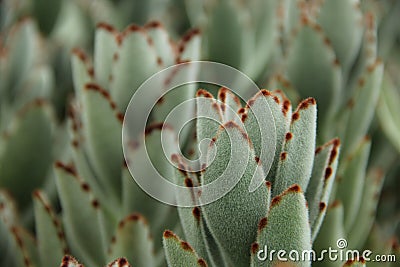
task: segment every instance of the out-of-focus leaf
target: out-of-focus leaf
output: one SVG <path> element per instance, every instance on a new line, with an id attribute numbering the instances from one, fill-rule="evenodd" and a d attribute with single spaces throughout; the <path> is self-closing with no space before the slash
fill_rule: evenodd
<path id="1" fill-rule="evenodd" d="M 143 29 L 136 25 L 130 25 L 117 37 L 118 47 L 116 55 L 114 59 L 111 76 L 110 91 L 112 98 L 116 102 L 117 106 L 121 112 L 125 112 L 129 102 L 134 93 L 145 80 L 158 71 L 157 57 L 156 50 L 151 43 L 149 37 Z"/>
<path id="2" fill-rule="evenodd" d="M 34 206 L 34 212 L 38 246 L 38 250 L 40 258 L 40 265 L 43 266 L 49 265 L 53 266 L 57 266 L 59 260 L 67 251 L 64 234 L 61 224 L 59 220 L 51 207 L 46 195 L 40 191 L 35 191 L 33 196 Z"/>
<path id="3" fill-rule="evenodd" d="M 150 233 L 149 227 L 146 220 L 140 214 L 133 214 L 126 217 L 121 221 L 119 222 L 117 230 L 111 241 L 111 245 L 109 249 L 108 258 L 113 259 L 124 256 L 135 266 L 155 266 L 155 257 L 153 254 L 153 242 Z"/>
<path id="4" fill-rule="evenodd" d="M 91 266 L 101 266 L 105 261 L 105 248 L 101 234 L 103 230 L 100 225 L 99 219 L 100 207 L 99 201 L 93 197 L 88 184 L 84 182 L 81 178 L 77 176 L 74 169 L 57 161 L 55 170 L 57 190 L 58 191 L 63 211 L 63 223 L 66 235 L 67 242 L 72 253 L 80 258 L 85 259 L 85 262 Z"/>
<path id="5" fill-rule="evenodd" d="M 218 179 L 220 180 L 241 175 L 240 179 L 234 188 L 221 198 L 209 204 L 202 207 L 203 213 L 208 226 L 218 245 L 226 256 L 225 258 L 230 265 L 234 263 L 238 266 L 244 266 L 248 265 L 250 261 L 249 248 L 251 244 L 255 239 L 256 233 L 251 230 L 256 228 L 259 220 L 265 216 L 268 210 L 270 195 L 270 190 L 269 186 L 261 185 L 258 189 L 253 192 L 249 192 L 249 185 L 254 175 L 256 179 L 265 177 L 261 164 L 257 160 L 250 142 L 249 138 L 239 126 L 233 122 L 227 122 L 224 126 L 220 128 L 215 139 L 213 149 L 217 150 L 213 162 L 207 162 L 209 165 L 201 176 L 201 184 L 208 184 Z M 209 151 L 209 155 L 214 154 Z M 224 220 L 224 224 L 220 223 Z"/>
<path id="6" fill-rule="evenodd" d="M 1 138 L 0 145 L 0 186 L 9 190 L 18 201 L 22 210 L 31 200 L 30 196 L 32 191 L 42 185 L 51 165 L 52 157 L 52 131 L 53 115 L 49 105 L 44 100 L 37 100 L 26 105 L 17 115 L 12 122 L 9 128 Z"/>

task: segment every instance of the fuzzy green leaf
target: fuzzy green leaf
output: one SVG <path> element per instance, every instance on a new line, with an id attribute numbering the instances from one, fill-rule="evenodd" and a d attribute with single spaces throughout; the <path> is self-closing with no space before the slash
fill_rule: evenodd
<path id="1" fill-rule="evenodd" d="M 235 67 L 240 69 L 244 59 L 243 54 L 245 52 L 244 37 L 246 29 L 245 30 L 242 23 L 243 15 L 238 10 L 233 1 L 222 0 L 214 3 L 207 11 L 207 28 L 205 31 L 205 35 L 207 46 L 208 59 Z"/>
<path id="2" fill-rule="evenodd" d="M 277 96 L 270 92 L 265 90 L 263 90 L 248 101 L 249 106 L 244 114 L 242 114 L 242 120 L 243 120 L 250 139 L 254 146 L 255 155 L 259 157 L 262 150 L 268 148 L 270 149 L 263 151 L 263 157 L 270 155 L 273 151 L 272 147 L 275 145 L 275 154 L 272 165 L 265 160 L 261 160 L 264 170 L 266 171 L 270 168 L 267 178 L 267 180 L 273 183 L 275 178 L 279 160 L 286 132 L 289 132 L 291 113 L 291 104 L 286 98 L 282 99 L 278 97 L 284 97 L 284 95 Z M 271 113 L 264 111 L 269 108 Z M 272 115 L 273 119 L 269 117 L 269 113 Z M 271 130 L 275 128 L 275 132 Z M 274 145 L 273 142 L 277 142 Z"/>
<path id="3" fill-rule="evenodd" d="M 15 257 L 13 251 L 14 249 L 13 240 L 10 235 L 10 228 L 12 225 L 16 225 L 18 221 L 16 205 L 10 195 L 4 190 L 0 190 L 0 241 L 1 239 L 0 246 L 0 251 L 2 251 L 2 257 L 0 260 L 0 266 L 12 266 Z"/>
<path id="4" fill-rule="evenodd" d="M 81 99 L 83 90 L 84 89 L 84 85 L 92 81 L 92 75 L 91 70 L 93 70 L 92 65 L 89 59 L 85 53 L 82 50 L 78 49 L 74 49 L 72 53 L 71 60 L 72 75 L 73 81 L 74 89 L 79 99 Z"/>
<path id="5" fill-rule="evenodd" d="M 43 99 L 50 100 L 52 91 L 53 90 L 55 81 L 54 82 L 53 70 L 48 66 L 44 65 L 40 65 L 31 70 L 23 84 L 23 88 L 18 96 L 15 100 L 12 110 L 24 108 L 22 107 L 38 98 Z"/>
<path id="6" fill-rule="evenodd" d="M 340 200 L 343 204 L 344 210 L 344 225 L 346 232 L 350 230 L 356 220 L 356 216 L 361 204 L 363 190 L 365 181 L 366 169 L 371 145 L 371 141 L 368 139 L 364 139 L 359 145 L 356 151 L 345 160 L 342 166 L 343 170 L 340 174 L 340 180 L 338 180 L 338 185 L 336 198 Z"/>
<path id="7" fill-rule="evenodd" d="M 259 220 L 267 214 L 270 196 L 269 186 L 261 186 L 253 192 L 249 192 L 249 183 L 253 180 L 253 174 L 255 179 L 263 179 L 265 176 L 261 166 L 255 157 L 253 149 L 248 137 L 238 125 L 233 122 L 228 122 L 219 131 L 216 137 L 214 144 L 217 150 L 214 160 L 206 169 L 201 178 L 201 184 L 207 184 L 217 180 L 220 181 L 240 175 L 240 179 L 234 188 L 221 198 L 209 204 L 202 207 L 203 212 L 208 226 L 218 245 L 225 254 L 228 265 L 233 263 L 237 266 L 245 266 L 249 264 L 250 257 L 249 248 L 256 236 L 252 230 L 256 227 Z M 220 224 L 222 220 L 225 224 Z"/>
<path id="8" fill-rule="evenodd" d="M 369 127 L 373 118 L 375 109 L 379 96 L 383 73 L 383 65 L 380 61 L 376 61 L 373 65 L 369 66 L 360 82 L 358 90 L 355 91 L 348 108 L 350 114 L 347 122 L 347 126 L 344 134 L 343 135 L 343 155 L 346 156 L 353 152 L 357 145 L 367 133 Z"/>
<path id="9" fill-rule="evenodd" d="M 121 221 L 120 221 L 115 235 L 112 239 L 108 255 L 109 260 L 124 256 L 135 266 L 155 266 L 155 258 L 153 254 L 153 243 L 150 234 L 150 230 L 145 218 L 138 214 L 133 214 L 126 217 Z"/>
<path id="10" fill-rule="evenodd" d="M 375 219 L 375 215 L 383 182 L 383 173 L 377 169 L 369 171 L 364 185 L 362 199 L 360 208 L 356 216 L 356 221 L 349 232 L 348 236 L 350 247 L 361 248 L 365 242 L 371 229 Z"/>
<path id="11" fill-rule="evenodd" d="M 321 227 L 317 238 L 314 243 L 313 247 L 317 253 L 317 255 L 321 253 L 321 251 L 326 249 L 330 247 L 336 250 L 337 246 L 337 241 L 340 239 L 346 239 L 345 232 L 343 227 L 343 223 L 344 215 L 343 206 L 338 200 L 329 206 L 323 223 Z M 339 262 L 334 262 L 327 259 L 323 261 L 318 261 L 313 263 L 313 265 L 317 266 L 326 267 L 337 267 Z"/>
<path id="12" fill-rule="evenodd" d="M 0 190 L 0 236 L 1 240 L 0 245 L 2 256 L 0 259 L 0 263 L 2 266 L 21 267 L 19 266 L 29 267 L 38 266 L 39 258 L 36 242 L 33 236 L 16 222 L 15 214 L 15 205 L 10 197 L 4 192 Z"/>
<path id="13" fill-rule="evenodd" d="M 272 200 L 268 215 L 260 221 L 258 226 L 257 243 L 252 245 L 252 262 L 253 266 L 274 266 L 277 264 L 276 253 L 271 262 L 268 255 L 260 255 L 266 256 L 266 260 L 262 262 L 254 257 L 257 253 L 258 249 L 263 249 L 266 245 L 269 251 L 276 250 L 274 251 L 284 250 L 288 254 L 291 250 L 295 250 L 299 252 L 311 250 L 311 233 L 308 218 L 308 211 L 306 205 L 306 201 L 303 193 L 298 185 L 294 185 Z M 293 266 L 310 266 L 311 259 L 302 261 L 302 258 L 299 258 L 300 261 L 293 263 Z"/>
<path id="14" fill-rule="evenodd" d="M 335 139 L 316 149 L 316 151 L 312 173 L 309 185 L 306 192 L 306 198 L 309 204 L 309 213 L 310 223 L 312 230 L 312 240 L 314 240 L 319 230 L 321 224 L 325 215 L 326 209 L 335 179 L 339 155 L 339 149 L 340 143 L 338 139 Z"/>
<path id="15" fill-rule="evenodd" d="M 178 62 L 192 61 L 196 61 L 201 59 L 201 54 L 200 56 L 202 37 L 201 39 L 200 31 L 197 29 L 192 29 L 194 30 L 190 31 L 183 37 L 178 46 L 179 47 Z"/>
<path id="16" fill-rule="evenodd" d="M 97 27 L 95 34 L 94 55 L 94 59 L 95 79 L 101 86 L 107 90 L 109 90 L 109 86 L 113 57 L 117 50 L 117 39 L 116 41 L 117 32 L 112 26 L 104 23 L 99 23 Z"/>
<path id="17" fill-rule="evenodd" d="M 105 190 L 101 187 L 99 182 L 94 173 L 88 158 L 85 148 L 85 140 L 79 141 L 77 140 L 80 139 L 76 137 L 77 133 L 72 133 L 74 139 L 72 140 L 71 147 L 71 157 L 76 169 L 80 176 L 85 177 L 85 179 L 91 187 L 95 195 L 106 195 Z M 112 199 L 108 199 L 110 200 L 103 204 L 110 206 L 112 205 Z"/>
<path id="18" fill-rule="evenodd" d="M 378 118 L 383 130 L 388 138 L 398 151 L 400 151 L 400 105 L 397 104 L 400 103 L 400 94 L 393 83 L 388 76 L 385 76 L 382 87 L 382 90 L 380 95 L 380 99 L 378 103 L 377 112 Z"/>
<path id="19" fill-rule="evenodd" d="M 79 177 L 76 174 L 73 168 L 64 165 L 58 162 L 55 169 L 57 190 L 58 191 L 63 211 L 63 223 L 65 230 L 66 238 L 72 252 L 80 258 L 85 259 L 85 262 L 91 266 L 101 266 L 105 261 L 105 250 L 101 234 L 103 230 L 100 225 L 99 220 L 99 213 L 101 212 L 98 200 L 95 199 L 90 191 L 90 187 Z"/>
<path id="20" fill-rule="evenodd" d="M 210 230 L 205 221 L 204 216 L 203 216 L 201 224 L 201 229 L 206 250 L 207 254 L 207 258 L 204 258 L 209 261 L 210 266 L 224 266 L 225 262 L 229 262 L 224 258 L 227 258 L 225 254 L 221 252 L 221 249 L 212 235 Z"/>
<path id="21" fill-rule="evenodd" d="M 289 49 L 287 67 L 288 77 L 293 86 L 299 93 L 302 98 L 312 96 L 316 98 L 319 108 L 319 125 L 331 116 L 332 111 L 336 108 L 341 86 L 341 75 L 339 66 L 336 61 L 332 47 L 324 43 L 325 37 L 322 32 L 316 25 L 304 18 L 303 25 L 293 40 Z"/>
<path id="22" fill-rule="evenodd" d="M 161 61 L 161 65 L 166 67 L 174 64 L 175 60 L 176 53 L 172 44 L 171 45 L 170 37 L 167 31 L 160 22 L 154 21 L 145 25 L 145 28 L 148 34 L 151 38 L 155 47 L 158 56 Z"/>
<path id="23" fill-rule="evenodd" d="M 290 131 L 285 134 L 283 146 L 279 159 L 278 167 L 273 190 L 274 196 L 278 195 L 294 184 L 298 184 L 302 188 L 307 188 L 312 171 L 315 151 L 316 125 L 316 118 L 317 114 L 316 101 L 312 98 L 308 98 L 299 104 L 295 112 L 293 113 L 290 127 Z"/>
<path id="24" fill-rule="evenodd" d="M 363 259 L 359 260 L 349 260 L 342 266 L 345 267 L 365 267 L 366 265 L 365 260 Z"/>
<path id="25" fill-rule="evenodd" d="M 349 71 L 356 57 L 360 47 L 363 35 L 362 20 L 362 13 L 358 5 L 360 0 L 338 0 L 336 1 L 324 1 L 319 12 L 317 21 L 318 21 L 331 42 L 339 61 L 343 67 L 344 72 Z"/>
<path id="26" fill-rule="evenodd" d="M 188 208 L 184 207 L 178 207 L 178 211 L 180 222 L 184 232 L 186 240 L 191 244 L 198 254 L 201 257 L 208 260 L 207 250 L 204 238 L 203 231 L 204 224 L 205 222 L 202 213 L 201 207 Z M 183 170 L 175 169 L 175 184 L 188 187 L 188 188 L 199 185 L 197 177 L 193 177 L 194 175 Z M 173 156 L 174 163 L 182 167 L 183 163 L 179 156 Z M 180 204 L 179 194 L 177 197 L 177 203 Z"/>
<path id="27" fill-rule="evenodd" d="M 377 27 L 376 22 L 374 17 L 372 13 L 367 13 L 364 17 L 363 23 L 364 29 L 364 33 L 358 57 L 356 62 L 351 71 L 351 75 L 348 77 L 349 79 L 347 88 L 351 90 L 346 90 L 348 92 L 342 92 L 349 96 L 355 91 L 351 89 L 356 87 L 359 82 L 360 77 L 363 75 L 368 66 L 373 65 L 378 58 L 378 40 Z M 381 41 L 379 45 L 382 45 Z"/>
<path id="28" fill-rule="evenodd" d="M 228 121 L 233 121 L 238 122 L 239 117 L 237 113 L 242 107 L 241 104 L 240 99 L 231 91 L 226 88 L 222 87 L 218 92 L 218 100 L 222 102 L 221 105 L 221 109 L 223 120 L 223 121 L 227 122 Z"/>
<path id="29" fill-rule="evenodd" d="M 121 112 L 125 112 L 129 102 L 134 93 L 145 80 L 158 71 L 157 58 L 156 51 L 153 46 L 149 43 L 149 38 L 143 29 L 135 25 L 130 25 L 118 36 L 118 48 L 117 55 L 112 68 L 112 80 L 110 83 L 111 88 L 110 92 L 118 107 Z"/>
<path id="30" fill-rule="evenodd" d="M 40 265 L 43 266 L 49 265 L 52 266 L 57 266 L 59 260 L 64 254 L 67 250 L 66 245 L 64 238 L 64 233 L 61 225 L 59 220 L 51 207 L 46 195 L 40 191 L 36 191 L 33 196 L 34 208 L 35 222 L 39 254 L 40 258 Z"/>
<path id="31" fill-rule="evenodd" d="M 177 144 L 175 134 L 168 125 L 163 128 L 162 124 L 153 124 L 147 128 L 145 138 L 146 146 L 139 145 L 125 151 L 128 156 L 128 162 L 135 162 L 135 174 L 139 177 L 147 177 L 146 182 L 150 182 L 153 186 L 158 187 L 157 182 L 152 175 L 155 168 L 161 176 L 169 181 L 173 181 L 174 173 L 174 167 L 169 161 L 170 154 L 177 154 Z M 151 222 L 152 233 L 160 233 L 165 230 L 167 218 L 171 220 L 172 225 L 177 219 L 176 209 L 160 202 L 147 194 L 133 179 L 127 168 L 123 168 L 123 187 L 123 209 L 125 213 L 139 212 Z M 171 192 L 166 192 L 160 187 L 160 193 L 172 198 Z M 152 164 L 150 166 L 143 155 L 148 156 Z M 164 139 L 163 146 L 161 146 L 161 131 Z M 157 238 L 155 246 L 157 248 L 160 243 Z M 164 147 L 165 151 L 161 151 Z"/>
<path id="32" fill-rule="evenodd" d="M 33 11 L 36 19 L 38 20 L 39 27 L 40 27 L 42 31 L 48 34 L 50 33 L 58 17 L 58 15 L 62 6 L 62 0 L 38 0 L 32 2 Z M 55 266 L 57 265 L 53 265 L 51 266 Z"/>
<path id="33" fill-rule="evenodd" d="M 90 158 L 102 188 L 109 198 L 114 197 L 114 201 L 118 204 L 119 199 L 115 200 L 115 196 L 119 195 L 121 188 L 121 180 L 116 178 L 121 176 L 121 167 L 123 160 L 121 140 L 121 123 L 122 115 L 116 110 L 115 103 L 110 99 L 110 95 L 103 89 L 93 83 L 85 85 L 84 91 L 82 93 L 83 118 L 82 119 L 84 127 L 88 151 L 88 155 Z"/>
<path id="34" fill-rule="evenodd" d="M 12 122 L 7 132 L 1 137 L 0 144 L 0 186 L 9 190 L 18 201 L 20 208 L 24 209 L 31 200 L 30 196 L 33 189 L 41 187 L 48 172 L 51 165 L 52 157 L 52 125 L 53 119 L 51 110 L 47 103 L 42 100 L 36 100 L 23 108 Z"/>
<path id="35" fill-rule="evenodd" d="M 107 267 L 131 267 L 131 266 L 128 261 L 124 258 L 120 258 L 115 260 L 114 261 L 107 265 Z M 140 266 L 139 264 L 138 266 Z M 146 265 L 147 267 L 147 264 Z"/>
<path id="36" fill-rule="evenodd" d="M 197 121 L 196 130 L 197 138 L 199 142 L 204 139 L 209 139 L 213 138 L 216 134 L 219 126 L 223 121 L 222 111 L 216 101 L 210 93 L 204 90 L 199 90 L 196 95 L 197 113 Z"/>
<path id="37" fill-rule="evenodd" d="M 205 261 L 197 256 L 196 252 L 192 248 L 188 243 L 181 240 L 175 235 L 172 231 L 166 230 L 163 235 L 163 241 L 167 262 L 169 267 L 184 267 L 188 266 L 199 267 L 206 267 L 207 265 Z"/>

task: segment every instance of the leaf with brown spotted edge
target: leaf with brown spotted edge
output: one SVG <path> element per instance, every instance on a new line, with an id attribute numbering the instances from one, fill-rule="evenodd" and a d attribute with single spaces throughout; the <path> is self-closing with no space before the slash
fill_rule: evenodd
<path id="1" fill-rule="evenodd" d="M 342 167 L 338 174 L 342 178 L 337 181 L 337 192 L 335 197 L 343 203 L 344 213 L 344 225 L 346 232 L 349 232 L 357 221 L 357 212 L 364 203 L 361 202 L 366 178 L 366 170 L 371 147 L 371 140 L 366 136 L 358 145 L 358 146 L 354 153 L 343 160 Z"/>
<path id="2" fill-rule="evenodd" d="M 83 91 L 81 95 L 82 113 L 83 132 L 84 134 L 87 152 L 91 165 L 101 187 L 108 198 L 112 199 L 115 204 L 120 203 L 118 196 L 121 190 L 121 180 L 115 178 L 121 176 L 121 166 L 123 161 L 122 148 L 122 114 L 118 112 L 115 102 L 111 98 L 109 93 L 95 83 L 89 83 L 84 85 Z"/>
<path id="3" fill-rule="evenodd" d="M 184 232 L 186 240 L 191 244 L 196 251 L 200 257 L 207 259 L 208 258 L 207 251 L 207 245 L 203 237 L 204 233 L 203 232 L 204 225 L 205 223 L 201 207 L 188 208 L 186 207 L 178 207 L 178 211 L 180 222 Z M 171 158 L 173 162 L 182 168 L 186 168 L 184 169 L 180 169 L 176 168 L 174 178 L 175 178 L 174 183 L 180 186 L 184 186 L 190 189 L 190 188 L 198 185 L 197 177 L 193 177 L 193 174 L 184 170 L 187 169 L 183 164 L 181 157 L 177 155 L 173 155 Z M 177 202 L 179 205 L 180 201 L 179 196 L 177 196 Z M 192 190 L 192 197 L 195 198 L 194 192 Z"/>
<path id="4" fill-rule="evenodd" d="M 18 202 L 20 208 L 23 212 L 30 203 L 31 199 L 30 197 L 33 190 L 39 187 L 43 186 L 47 174 L 51 167 L 52 155 L 52 146 L 54 115 L 51 105 L 46 100 L 38 99 L 27 104 L 15 115 L 6 131 L 0 138 L 0 187 L 7 189 Z"/>
<path id="5" fill-rule="evenodd" d="M 220 126 L 213 142 L 215 146 L 211 147 L 208 155 L 211 155 L 216 152 L 214 160 L 208 159 L 209 166 L 201 175 L 201 184 L 207 184 L 215 181 L 225 186 L 221 181 L 235 177 L 240 179 L 234 187 L 225 195 L 221 198 L 207 205 L 202 206 L 204 217 L 208 227 L 217 244 L 222 252 L 226 261 L 229 265 L 234 263 L 238 266 L 243 266 L 248 265 L 250 261 L 250 257 L 248 248 L 255 239 L 256 235 L 254 231 L 259 220 L 267 214 L 270 197 L 270 189 L 264 183 L 253 192 L 249 193 L 249 184 L 254 179 L 259 179 L 263 180 L 265 176 L 260 162 L 256 159 L 251 141 L 243 129 L 234 122 L 230 121 Z"/>
<path id="6" fill-rule="evenodd" d="M 300 103 L 295 111 L 292 115 L 289 131 L 285 135 L 282 150 L 279 161 L 273 186 L 273 195 L 275 196 L 281 193 L 293 184 L 297 184 L 302 188 L 306 189 L 310 180 L 314 160 L 316 136 L 316 122 L 317 112 L 316 101 L 312 98 L 308 98 Z"/>
<path id="7" fill-rule="evenodd" d="M 62 218 L 67 242 L 72 253 L 80 258 L 85 259 L 85 263 L 95 266 L 100 266 L 105 263 L 106 248 L 100 233 L 105 233 L 100 222 L 100 215 L 103 211 L 98 200 L 94 198 L 89 185 L 80 177 L 76 173 L 73 167 L 65 165 L 58 161 L 55 166 L 56 181 L 57 189 L 63 211 Z"/>
<path id="8" fill-rule="evenodd" d="M 124 31 L 116 35 L 118 46 L 116 59 L 113 63 L 111 75 L 112 75 L 112 79 L 110 82 L 110 92 L 120 111 L 125 112 L 127 106 L 133 94 L 145 80 L 158 71 L 159 67 L 157 63 L 157 55 L 156 50 L 144 28 L 133 24 L 125 28 Z"/>
<path id="9" fill-rule="evenodd" d="M 145 218 L 138 214 L 130 214 L 119 222 L 115 233 L 111 240 L 108 251 L 108 260 L 117 258 L 118 257 L 126 257 L 133 266 L 155 266 L 155 257 L 153 247 L 153 242 L 148 223 Z"/>
<path id="10" fill-rule="evenodd" d="M 168 266 L 191 266 L 204 267 L 208 266 L 204 259 L 198 257 L 197 253 L 193 249 L 187 242 L 183 241 L 178 237 L 170 230 L 166 230 L 163 235 L 163 242 Z"/>

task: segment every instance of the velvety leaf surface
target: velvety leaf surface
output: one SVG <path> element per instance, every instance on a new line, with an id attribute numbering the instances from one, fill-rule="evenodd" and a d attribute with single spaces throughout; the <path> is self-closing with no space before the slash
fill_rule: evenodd
<path id="1" fill-rule="evenodd" d="M 37 100 L 28 104 L 18 113 L 5 133 L 1 136 L 0 145 L 0 186 L 10 191 L 13 196 L 17 199 L 21 209 L 24 209 L 31 200 L 31 192 L 36 188 L 42 186 L 51 165 L 52 155 L 52 146 L 51 142 L 53 135 L 52 123 L 53 121 L 52 111 L 49 105 L 43 100 Z"/>
<path id="2" fill-rule="evenodd" d="M 209 204 L 202 207 L 203 212 L 208 226 L 218 245 L 225 254 L 228 265 L 233 263 L 237 266 L 245 266 L 249 264 L 250 258 L 249 248 L 251 244 L 255 239 L 256 233 L 251 230 L 255 229 L 259 220 L 266 215 L 270 196 L 268 186 L 262 185 L 254 192 L 249 192 L 249 184 L 254 175 L 256 179 L 260 177 L 265 177 L 261 166 L 257 161 L 251 144 L 247 136 L 239 126 L 232 122 L 227 122 L 219 131 L 214 142 L 217 151 L 214 160 L 201 176 L 201 184 L 207 184 L 214 181 L 219 178 L 220 185 L 224 186 L 220 181 L 229 177 L 234 177 L 240 174 L 240 179 L 234 188 L 221 198 Z"/>
<path id="3" fill-rule="evenodd" d="M 344 227 L 347 233 L 349 231 L 356 220 L 357 213 L 362 204 L 362 194 L 365 182 L 366 171 L 371 144 L 370 140 L 366 138 L 359 145 L 356 151 L 343 162 L 343 172 L 339 173 L 338 185 L 336 197 L 338 199 L 343 203 L 344 213 Z"/>
<path id="4" fill-rule="evenodd" d="M 302 188 L 307 188 L 312 171 L 315 151 L 316 125 L 317 110 L 316 105 L 316 101 L 312 98 L 308 98 L 300 103 L 296 110 L 292 115 L 290 130 L 285 134 L 283 146 L 279 159 L 277 173 L 273 187 L 273 195 L 275 196 L 280 194 L 293 184 L 297 184 Z"/>
<path id="5" fill-rule="evenodd" d="M 117 230 L 111 242 L 108 255 L 108 259 L 114 259 L 121 256 L 127 257 L 127 260 L 135 266 L 155 266 L 155 256 L 153 250 L 153 242 L 150 234 L 150 230 L 147 221 L 140 214 L 131 214 L 119 222 Z"/>

